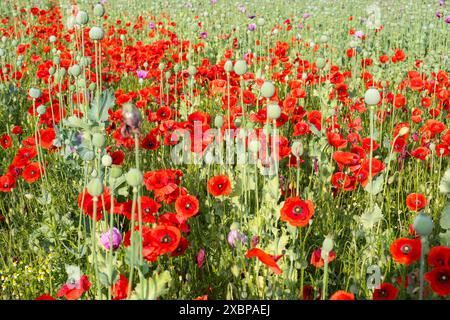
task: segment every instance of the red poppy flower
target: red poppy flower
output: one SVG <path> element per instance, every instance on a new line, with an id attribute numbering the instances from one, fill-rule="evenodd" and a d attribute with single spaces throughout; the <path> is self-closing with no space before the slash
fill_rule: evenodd
<path id="1" fill-rule="evenodd" d="M 0 176 L 0 191 L 3 192 L 10 192 L 15 186 L 16 180 L 14 176 L 10 174 L 5 174 L 7 175 Z"/>
<path id="2" fill-rule="evenodd" d="M 12 145 L 12 140 L 10 136 L 6 134 L 3 134 L 0 138 L 0 143 L 3 149 L 9 149 Z"/>
<path id="3" fill-rule="evenodd" d="M 356 164 L 360 161 L 360 156 L 357 154 L 350 152 L 345 152 L 337 151 L 333 153 L 333 159 L 341 166 L 352 166 Z"/>
<path id="4" fill-rule="evenodd" d="M 128 279 L 120 273 L 118 281 L 112 286 L 111 291 L 113 300 L 122 300 L 127 298 L 128 296 Z"/>
<path id="5" fill-rule="evenodd" d="M 411 193 L 413 194 L 409 194 L 406 199 L 406 204 L 408 208 L 412 211 L 418 211 L 422 209 L 426 206 L 427 202 L 427 201 L 424 195 L 423 194 Z"/>
<path id="6" fill-rule="evenodd" d="M 314 296 L 315 291 L 314 287 L 310 285 L 304 285 L 303 288 L 303 294 L 302 296 L 303 300 L 319 300 L 321 295 L 320 290 L 315 297 L 315 294 Z"/>
<path id="7" fill-rule="evenodd" d="M 432 248 L 431 248 L 428 254 L 428 265 L 435 267 L 443 267 L 445 266 L 450 267 L 450 249 L 449 247 L 441 246 L 436 246 Z"/>
<path id="8" fill-rule="evenodd" d="M 160 204 L 151 198 L 146 196 L 141 196 L 142 223 L 155 223 L 156 219 L 154 216 L 158 211 L 161 206 Z M 122 204 L 121 208 L 118 208 L 117 213 L 124 214 L 129 220 L 133 219 L 131 214 L 132 210 L 132 199 Z M 139 221 L 139 213 L 138 206 L 136 206 L 135 211 L 135 221 Z"/>
<path id="9" fill-rule="evenodd" d="M 445 296 L 450 294 L 450 267 L 446 266 L 441 267 L 435 267 L 429 272 L 424 275 L 424 279 L 429 282 L 432 290 L 437 294 L 441 296 Z"/>
<path id="10" fill-rule="evenodd" d="M 340 290 L 336 292 L 330 297 L 330 300 L 355 300 L 355 298 L 354 294 L 348 292 L 342 291 L 344 290 Z"/>
<path id="11" fill-rule="evenodd" d="M 147 249 L 150 253 L 153 249 L 160 255 L 167 253 L 172 252 L 177 249 L 178 246 L 181 239 L 181 235 L 180 230 L 176 227 L 172 226 L 162 225 L 163 226 L 158 226 L 152 230 L 150 237 L 149 246 L 144 247 L 144 256 Z"/>
<path id="12" fill-rule="evenodd" d="M 181 237 L 180 241 L 176 249 L 172 252 L 170 256 L 172 257 L 176 257 L 181 255 L 186 251 L 189 246 L 188 240 L 183 237 Z"/>
<path id="13" fill-rule="evenodd" d="M 141 142 L 141 147 L 148 150 L 155 150 L 159 148 L 160 144 L 156 135 L 152 133 L 148 133 Z"/>
<path id="14" fill-rule="evenodd" d="M 41 129 L 39 132 L 42 147 L 46 149 L 50 149 L 53 145 L 53 141 L 54 141 L 56 137 L 56 133 L 54 129 L 53 128 L 49 128 L 47 129 Z"/>
<path id="15" fill-rule="evenodd" d="M 37 156 L 37 151 L 35 147 L 31 147 L 27 148 L 20 148 L 17 152 L 17 153 L 12 162 L 13 165 L 17 167 L 22 168 L 26 166 L 29 162 L 32 159 Z"/>
<path id="16" fill-rule="evenodd" d="M 279 267 L 276 262 L 282 256 L 279 256 L 275 257 L 269 254 L 258 248 L 253 248 L 249 250 L 248 250 L 245 256 L 247 258 L 251 258 L 255 257 L 271 269 L 274 273 L 278 275 L 282 274 L 282 270 Z"/>
<path id="17" fill-rule="evenodd" d="M 35 300 L 56 300 L 55 298 L 50 295 L 46 294 L 44 294 L 34 299 Z"/>
<path id="18" fill-rule="evenodd" d="M 68 300 L 75 300 L 81 297 L 81 296 L 84 292 L 88 291 L 91 286 L 91 284 L 86 275 L 83 275 L 76 284 L 64 284 L 58 292 L 56 297 L 63 297 L 63 296 Z"/>
<path id="19" fill-rule="evenodd" d="M 324 266 L 324 260 L 321 256 L 321 248 L 314 250 L 311 256 L 310 263 L 317 268 L 320 268 Z M 334 251 L 330 251 L 329 253 L 328 262 L 332 262 L 336 257 L 336 253 Z"/>
<path id="20" fill-rule="evenodd" d="M 306 200 L 307 201 L 302 200 L 298 197 L 291 197 L 286 200 L 281 210 L 281 220 L 287 222 L 292 226 L 303 227 L 307 225 L 310 219 L 314 213 L 314 205 L 312 201 Z"/>
<path id="21" fill-rule="evenodd" d="M 232 190 L 230 181 L 227 175 L 220 175 L 210 178 L 207 184 L 207 188 L 209 193 L 216 197 L 219 196 L 226 196 L 230 194 Z"/>
<path id="22" fill-rule="evenodd" d="M 420 239 L 413 239 L 401 238 L 394 241 L 391 246 L 390 251 L 392 255 L 395 262 L 402 264 L 410 265 L 410 264 L 419 260 L 421 253 L 421 243 Z"/>
<path id="23" fill-rule="evenodd" d="M 373 295 L 373 300 L 394 300 L 397 298 L 398 294 L 398 290 L 396 287 L 389 283 L 382 283 L 379 288 L 375 289 Z"/>
<path id="24" fill-rule="evenodd" d="M 37 181 L 41 176 L 40 169 L 41 171 L 39 163 L 35 162 L 28 164 L 25 168 L 22 175 L 24 180 L 29 183 L 33 183 Z"/>
<path id="25" fill-rule="evenodd" d="M 11 129 L 11 133 L 15 135 L 19 135 L 23 133 L 23 130 L 21 126 L 15 125 L 17 126 L 15 126 Z"/>
<path id="26" fill-rule="evenodd" d="M 199 204 L 198 200 L 195 196 L 189 195 L 185 195 L 178 197 L 175 203 L 175 207 L 177 214 L 178 214 L 184 218 L 189 218 L 197 214 L 199 210 Z"/>
<path id="27" fill-rule="evenodd" d="M 84 195 L 84 202 L 83 199 L 83 192 L 80 193 L 78 199 L 78 207 L 83 208 L 83 212 L 93 218 L 93 213 L 94 203 L 93 198 L 87 191 L 85 188 Z M 104 207 L 109 212 L 111 205 L 110 190 L 107 188 L 105 188 L 102 195 L 98 197 L 97 208 L 97 221 L 99 221 L 103 216 L 102 212 Z M 104 200 L 104 205 L 103 203 Z"/>

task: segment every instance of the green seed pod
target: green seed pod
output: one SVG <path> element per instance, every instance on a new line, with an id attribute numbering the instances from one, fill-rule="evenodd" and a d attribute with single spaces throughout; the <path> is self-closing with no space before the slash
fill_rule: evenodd
<path id="1" fill-rule="evenodd" d="M 84 25 L 88 23 L 89 22 L 89 18 L 87 13 L 84 11 L 79 11 L 75 19 L 76 23 L 80 25 Z"/>
<path id="2" fill-rule="evenodd" d="M 178 73 L 180 71 L 181 67 L 179 64 L 175 64 L 174 69 L 175 72 Z"/>
<path id="3" fill-rule="evenodd" d="M 113 162 L 112 157 L 108 154 L 104 154 L 106 155 L 103 155 L 101 160 L 102 164 L 104 167 L 108 167 L 112 165 L 112 160 Z"/>
<path id="4" fill-rule="evenodd" d="M 98 17 L 102 17 L 105 13 L 105 10 L 102 4 L 96 4 L 94 7 L 93 11 L 94 15 L 94 16 Z"/>
<path id="5" fill-rule="evenodd" d="M 214 120 L 214 124 L 216 128 L 221 128 L 223 125 L 224 121 L 222 115 L 217 115 Z"/>
<path id="6" fill-rule="evenodd" d="M 237 60 L 234 66 L 234 70 L 236 74 L 241 75 L 245 74 L 247 71 L 247 64 L 245 60 Z"/>
<path id="7" fill-rule="evenodd" d="M 90 39 L 96 41 L 100 41 L 103 39 L 104 35 L 104 30 L 100 27 L 95 26 L 90 29 L 89 34 Z"/>
<path id="8" fill-rule="evenodd" d="M 79 118 L 75 116 L 69 116 L 65 122 L 69 127 L 81 127 L 83 125 L 83 121 Z"/>
<path id="9" fill-rule="evenodd" d="M 89 183 L 87 187 L 87 190 L 90 195 L 94 197 L 97 196 L 101 195 L 103 192 L 103 184 L 100 178 L 93 178 Z"/>
<path id="10" fill-rule="evenodd" d="M 165 63 L 159 63 L 158 68 L 161 72 L 162 71 L 164 70 L 166 66 Z"/>
<path id="11" fill-rule="evenodd" d="M 277 119 L 280 117 L 281 113 L 281 109 L 278 105 L 274 104 L 267 106 L 267 117 L 271 119 Z"/>
<path id="12" fill-rule="evenodd" d="M 140 186 L 143 182 L 143 176 L 140 170 L 136 169 L 137 168 L 132 168 L 132 170 L 131 168 L 125 176 L 126 180 L 126 181 L 130 186 L 135 187 Z"/>
<path id="13" fill-rule="evenodd" d="M 40 105 L 36 110 L 39 115 L 41 115 L 45 114 L 47 107 L 43 105 Z"/>
<path id="14" fill-rule="evenodd" d="M 270 81 L 265 81 L 262 86 L 261 89 L 261 95 L 264 97 L 269 99 L 270 98 L 275 94 L 275 88 L 274 84 Z"/>
<path id="15" fill-rule="evenodd" d="M 77 77 L 81 74 L 82 69 L 81 68 L 78 64 L 74 64 L 69 70 L 69 72 L 72 76 Z"/>
<path id="16" fill-rule="evenodd" d="M 94 83 L 90 83 L 88 87 L 88 88 L 90 91 L 94 91 L 96 88 L 96 84 Z"/>
<path id="17" fill-rule="evenodd" d="M 50 67 L 48 71 L 50 75 L 53 75 L 55 72 L 55 68 L 54 67 Z"/>
<path id="18" fill-rule="evenodd" d="M 321 255 L 324 260 L 327 259 L 329 254 L 333 248 L 334 244 L 333 240 L 331 236 L 326 236 L 322 244 Z"/>
<path id="19" fill-rule="evenodd" d="M 236 118 L 234 121 L 236 127 L 239 128 L 241 126 L 242 120 L 241 118 Z"/>
<path id="20" fill-rule="evenodd" d="M 85 161 L 92 161 L 95 157 L 95 155 L 93 151 L 89 150 L 90 151 L 87 151 L 83 154 L 82 159 Z"/>
<path id="21" fill-rule="evenodd" d="M 377 105 L 381 99 L 380 93 L 379 93 L 377 89 L 373 88 L 371 88 L 367 90 L 364 96 L 365 103 L 370 106 Z"/>
<path id="22" fill-rule="evenodd" d="M 432 232 L 434 225 L 432 219 L 427 215 L 423 212 L 422 212 L 414 218 L 413 226 L 414 230 L 422 237 L 426 237 L 430 235 Z"/>
<path id="23" fill-rule="evenodd" d="M 258 18 L 257 23 L 258 26 L 263 26 L 265 24 L 265 20 L 262 18 Z"/>
<path id="24" fill-rule="evenodd" d="M 86 86 L 86 82 L 85 79 L 84 79 L 80 77 L 80 78 L 77 79 L 76 84 L 79 86 L 77 87 L 84 88 Z M 95 85 L 94 88 L 95 90 Z"/>
<path id="25" fill-rule="evenodd" d="M 195 66 L 189 66 L 188 68 L 188 72 L 190 76 L 194 76 L 197 72 L 197 70 Z"/>
<path id="26" fill-rule="evenodd" d="M 56 56 L 53 58 L 53 63 L 58 66 L 59 64 L 60 66 L 60 57 Z"/>
<path id="27" fill-rule="evenodd" d="M 172 74 L 170 71 L 166 71 L 164 76 L 166 80 L 169 80 Z"/>
<path id="28" fill-rule="evenodd" d="M 122 169 L 121 167 L 116 165 L 112 165 L 110 172 L 110 176 L 115 179 L 119 178 L 122 174 Z"/>
<path id="29" fill-rule="evenodd" d="M 102 133 L 94 133 L 92 137 L 92 143 L 95 147 L 99 148 L 103 147 L 106 141 L 106 138 L 104 134 Z"/>
<path id="30" fill-rule="evenodd" d="M 148 62 L 144 62 L 143 66 L 145 70 L 148 66 Z"/>
<path id="31" fill-rule="evenodd" d="M 319 42 L 322 43 L 326 43 L 330 40 L 329 39 L 327 35 L 323 35 L 319 38 Z"/>
<path id="32" fill-rule="evenodd" d="M 294 141 L 291 148 L 292 152 L 292 154 L 296 157 L 300 157 L 302 155 L 304 150 L 302 142 L 297 140 L 298 141 Z"/>
<path id="33" fill-rule="evenodd" d="M 49 42 L 52 43 L 56 42 L 57 38 L 53 35 L 49 37 Z"/>
<path id="34" fill-rule="evenodd" d="M 224 65 L 224 70 L 228 73 L 232 71 L 233 69 L 233 65 L 231 61 L 229 60 L 227 60 Z"/>
<path id="35" fill-rule="evenodd" d="M 250 141 L 248 147 L 249 151 L 253 153 L 257 153 L 259 151 L 260 147 L 260 142 L 256 139 Z"/>
<path id="36" fill-rule="evenodd" d="M 246 128 L 250 130 L 252 130 L 254 127 L 254 123 L 252 122 L 247 122 L 246 124 Z"/>
<path id="37" fill-rule="evenodd" d="M 33 99 L 37 99 L 40 98 L 41 94 L 41 90 L 40 90 L 36 88 L 30 88 L 29 90 L 29 94 Z"/>
<path id="38" fill-rule="evenodd" d="M 324 68 L 326 64 L 326 60 L 324 58 L 320 57 L 318 59 L 317 57 L 316 64 L 317 68 L 322 69 Z"/>
<path id="39" fill-rule="evenodd" d="M 0 49 L 0 57 L 6 56 L 5 55 L 5 50 L 1 48 Z"/>

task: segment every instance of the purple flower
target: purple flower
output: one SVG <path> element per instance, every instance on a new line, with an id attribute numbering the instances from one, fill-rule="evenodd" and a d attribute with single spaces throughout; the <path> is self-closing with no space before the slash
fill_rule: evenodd
<path id="1" fill-rule="evenodd" d="M 110 231 L 104 232 L 106 233 L 101 234 L 100 241 L 105 249 L 108 250 L 110 249 L 110 241 L 112 237 L 112 240 L 113 250 L 116 250 L 120 245 L 122 241 L 122 236 L 120 232 L 117 228 L 113 227 L 112 232 Z"/>
<path id="2" fill-rule="evenodd" d="M 440 7 L 441 6 L 445 5 L 445 0 L 440 0 L 439 3 Z"/>
<path id="3" fill-rule="evenodd" d="M 300 23 L 298 26 L 299 29 L 303 29 L 303 24 Z"/>
<path id="4" fill-rule="evenodd" d="M 445 21 L 448 25 L 450 23 L 450 15 L 446 17 Z"/>
<path id="5" fill-rule="evenodd" d="M 147 76 L 148 72 L 144 70 L 139 70 L 135 73 L 137 73 L 137 77 L 140 79 L 145 79 Z"/>
<path id="6" fill-rule="evenodd" d="M 148 26 L 150 29 L 155 29 L 156 25 L 154 24 L 156 23 L 150 22 Z"/>
<path id="7" fill-rule="evenodd" d="M 238 5 L 237 9 L 238 7 L 238 9 L 241 13 L 245 13 L 246 11 L 246 7 L 243 5 Z"/>
<path id="8" fill-rule="evenodd" d="M 228 235 L 227 238 L 228 242 L 232 247 L 236 247 L 237 243 L 240 242 L 241 242 L 244 246 L 247 241 L 247 237 L 243 234 L 236 230 L 231 230 Z"/>
<path id="9" fill-rule="evenodd" d="M 419 134 L 415 132 L 415 133 L 412 134 L 412 137 L 414 141 L 418 141 L 419 139 Z"/>
<path id="10" fill-rule="evenodd" d="M 256 24 L 254 23 L 252 23 L 248 25 L 248 30 L 251 31 L 255 31 L 256 29 Z"/>
<path id="11" fill-rule="evenodd" d="M 309 13 L 304 13 L 303 15 L 303 19 L 305 19 L 305 20 L 311 17 L 311 14 Z"/>
<path id="12" fill-rule="evenodd" d="M 101 0 L 100 3 L 101 4 L 103 5 L 107 3 L 107 0 Z"/>
<path id="13" fill-rule="evenodd" d="M 200 34 L 200 36 L 202 39 L 206 39 L 208 37 L 208 33 L 206 31 L 202 31 Z"/>
<path id="14" fill-rule="evenodd" d="M 213 5 L 217 3 L 217 0 L 212 0 L 209 2 Z"/>
<path id="15" fill-rule="evenodd" d="M 259 243 L 260 239 L 260 237 L 256 235 L 255 234 L 252 238 L 252 247 L 256 247 Z"/>
<path id="16" fill-rule="evenodd" d="M 249 19 L 253 19 L 257 16 L 253 15 L 249 15 L 248 17 Z"/>
<path id="17" fill-rule="evenodd" d="M 197 254 L 196 261 L 197 259 L 197 264 L 199 268 L 203 268 L 202 267 L 205 261 L 206 253 L 204 249 L 200 249 L 198 253 Z"/>
<path id="18" fill-rule="evenodd" d="M 361 38 L 359 39 L 363 38 L 364 34 L 363 32 L 359 30 L 360 31 L 356 31 L 354 35 L 356 36 L 354 37 Z"/>
<path id="19" fill-rule="evenodd" d="M 442 18 L 443 17 L 443 13 L 439 11 L 438 10 L 435 14 L 437 18 Z"/>
<path id="20" fill-rule="evenodd" d="M 193 4 L 191 2 L 187 2 L 185 6 L 188 8 L 193 8 Z"/>

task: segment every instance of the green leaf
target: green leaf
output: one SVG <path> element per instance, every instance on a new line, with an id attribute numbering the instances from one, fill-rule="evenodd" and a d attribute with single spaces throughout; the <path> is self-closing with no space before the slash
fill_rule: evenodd
<path id="1" fill-rule="evenodd" d="M 449 203 L 444 207 L 440 220 L 440 225 L 442 228 L 447 230 L 450 229 L 450 203 Z"/>
<path id="2" fill-rule="evenodd" d="M 448 168 L 444 174 L 442 179 L 441 180 L 439 187 L 440 192 L 444 194 L 450 194 L 450 168 Z"/>
<path id="3" fill-rule="evenodd" d="M 159 297 L 167 292 L 169 288 L 168 286 L 171 281 L 171 277 L 169 271 L 164 271 L 159 274 L 154 273 L 153 277 L 146 279 L 142 279 L 136 286 L 131 296 L 131 299 L 136 300 L 155 300 Z"/>
<path id="4" fill-rule="evenodd" d="M 94 122 L 99 122 L 97 123 L 105 122 L 108 118 L 108 112 L 111 107 L 114 106 L 115 100 L 114 91 L 106 89 L 108 90 L 103 91 L 99 100 L 97 95 L 95 96 L 91 104 L 91 107 L 88 112 L 88 119 Z"/>
<path id="5" fill-rule="evenodd" d="M 383 190 L 383 186 L 384 178 L 383 174 L 380 174 L 377 178 L 373 179 L 371 183 L 368 183 L 364 189 L 369 193 L 373 194 L 371 195 L 375 195 L 377 194 Z"/>
<path id="6" fill-rule="evenodd" d="M 363 226 L 364 228 L 369 229 L 370 229 L 383 219 L 383 216 L 381 210 L 377 204 L 375 204 L 373 210 L 367 209 L 365 211 L 361 216 L 360 218 L 360 222 Z"/>

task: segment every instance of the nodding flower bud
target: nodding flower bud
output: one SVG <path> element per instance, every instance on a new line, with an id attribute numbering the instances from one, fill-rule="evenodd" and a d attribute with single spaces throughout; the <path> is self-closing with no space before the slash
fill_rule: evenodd
<path id="1" fill-rule="evenodd" d="M 140 112 L 136 107 L 136 106 L 130 103 L 128 103 L 123 105 L 122 114 L 123 126 L 121 132 L 123 137 L 128 137 L 133 133 L 139 134 L 140 133 L 140 129 L 142 122 L 142 116 Z"/>

